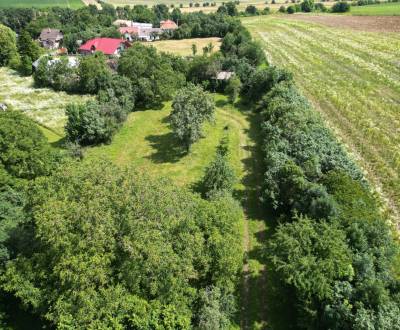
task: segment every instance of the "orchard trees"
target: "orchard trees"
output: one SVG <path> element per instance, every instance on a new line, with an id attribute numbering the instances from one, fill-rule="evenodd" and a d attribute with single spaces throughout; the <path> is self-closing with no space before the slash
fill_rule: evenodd
<path id="1" fill-rule="evenodd" d="M 172 107 L 173 109 L 170 116 L 172 129 L 177 136 L 189 152 L 190 146 L 202 137 L 202 127 L 204 122 L 208 120 L 212 120 L 214 115 L 215 107 L 213 98 L 199 86 L 190 84 L 180 90 L 179 90 L 173 101 Z"/>

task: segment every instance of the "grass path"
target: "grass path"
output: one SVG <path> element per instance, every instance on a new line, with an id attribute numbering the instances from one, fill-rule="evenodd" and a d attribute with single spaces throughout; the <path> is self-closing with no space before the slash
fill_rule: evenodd
<path id="1" fill-rule="evenodd" d="M 332 28 L 312 23 L 284 19 L 279 17 L 243 18 L 244 24 L 249 28 L 255 38 L 262 43 L 271 62 L 289 69 L 294 74 L 297 84 L 305 95 L 311 100 L 316 108 L 364 169 L 370 181 L 377 187 L 386 203 L 388 209 L 395 221 L 399 222 L 400 196 L 400 63 L 398 56 L 400 45 L 400 35 L 392 33 L 387 34 L 355 31 Z"/>

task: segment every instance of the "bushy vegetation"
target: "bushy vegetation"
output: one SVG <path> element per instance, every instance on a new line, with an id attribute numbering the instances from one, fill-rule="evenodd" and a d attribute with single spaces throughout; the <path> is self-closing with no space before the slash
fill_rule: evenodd
<path id="1" fill-rule="evenodd" d="M 349 4 L 346 2 L 337 2 L 332 6 L 331 11 L 334 13 L 342 13 L 350 11 L 350 4 Z"/>
<path id="2" fill-rule="evenodd" d="M 202 200 L 183 189 L 175 188 L 170 182 L 154 181 L 128 170 L 122 170 L 108 163 L 100 164 L 71 164 L 65 166 L 54 176 L 38 180 L 31 191 L 27 209 L 32 210 L 30 223 L 25 229 L 32 243 L 28 250 L 20 251 L 18 257 L 8 263 L 5 271 L 1 277 L 2 288 L 20 298 L 23 303 L 42 315 L 57 327 L 68 326 L 73 328 L 108 327 L 147 329 L 153 328 L 188 329 L 197 324 L 206 328 L 215 323 L 229 324 L 234 309 L 233 292 L 236 282 L 236 275 L 241 266 L 240 209 L 232 199 L 225 196 L 211 202 Z"/>

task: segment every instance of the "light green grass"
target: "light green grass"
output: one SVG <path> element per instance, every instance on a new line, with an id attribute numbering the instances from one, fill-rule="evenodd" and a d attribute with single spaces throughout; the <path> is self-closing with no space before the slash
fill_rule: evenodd
<path id="1" fill-rule="evenodd" d="M 229 136 L 231 155 L 231 161 L 239 178 L 242 174 L 243 169 L 240 159 L 240 141 L 239 130 L 243 128 L 236 122 L 236 117 L 241 118 L 239 112 L 230 108 L 218 108 L 216 115 L 215 123 L 206 124 L 204 128 L 204 137 L 194 144 L 190 153 L 186 154 L 184 150 L 169 128 L 168 119 L 171 109 L 171 103 L 167 102 L 161 110 L 150 110 L 133 112 L 128 117 L 127 121 L 113 139 L 112 144 L 88 149 L 85 156 L 89 159 L 99 159 L 108 158 L 120 165 L 132 165 L 136 168 L 144 169 L 146 173 L 156 176 L 167 176 L 180 185 L 190 185 L 199 180 L 203 174 L 205 168 L 214 157 L 216 148 L 225 131 Z M 229 128 L 224 130 L 225 126 Z"/>
<path id="2" fill-rule="evenodd" d="M 399 55 L 400 35 L 392 33 L 371 33 L 331 28 L 320 25 L 275 17 L 243 18 L 243 23 L 248 27 L 255 38 L 261 41 L 270 61 L 293 72 L 298 85 L 313 103 L 336 133 L 346 144 L 366 171 L 369 178 L 380 189 L 387 200 L 390 210 L 396 219 L 400 205 L 400 63 Z"/>
<path id="3" fill-rule="evenodd" d="M 56 7 L 60 7 L 76 9 L 84 6 L 84 3 L 80 0 L 20 0 L 16 1 L 10 0 L 0 0 L 0 8 L 26 8 L 33 7 L 37 8 Z"/>
<path id="4" fill-rule="evenodd" d="M 33 88 L 33 77 L 22 77 L 12 70 L 4 67 L 0 69 L 0 102 L 5 103 L 10 106 L 15 110 L 21 111 L 34 120 L 42 125 L 51 129 L 57 134 L 61 136 L 64 134 L 63 128 L 66 120 L 65 111 L 66 105 L 70 103 L 84 102 L 90 98 L 88 96 L 78 95 L 72 95 L 62 92 L 56 92 L 50 89 L 44 88 Z"/>
<path id="5" fill-rule="evenodd" d="M 350 14 L 354 15 L 363 16 L 389 16 L 400 15 L 400 2 L 396 2 L 398 3 L 386 3 L 370 5 L 362 6 L 352 6 L 351 9 Z"/>
<path id="6" fill-rule="evenodd" d="M 153 46 L 159 51 L 167 52 L 172 53 L 177 55 L 186 56 L 192 55 L 192 46 L 194 43 L 197 47 L 198 54 L 201 54 L 204 47 L 211 43 L 214 47 L 213 52 L 220 50 L 221 38 L 211 37 L 209 38 L 197 38 L 177 40 L 167 40 L 155 41 L 150 43 L 146 42 L 142 43 L 147 46 Z"/>

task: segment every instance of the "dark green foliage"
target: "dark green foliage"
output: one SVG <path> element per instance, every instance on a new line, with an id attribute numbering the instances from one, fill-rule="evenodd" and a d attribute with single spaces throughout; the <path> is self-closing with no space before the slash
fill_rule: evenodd
<path id="1" fill-rule="evenodd" d="M 297 11 L 296 10 L 295 6 L 291 5 L 287 7 L 287 13 L 289 14 L 293 14 Z"/>
<path id="2" fill-rule="evenodd" d="M 248 5 L 245 10 L 245 14 L 249 16 L 252 16 L 259 15 L 259 12 L 257 8 L 253 5 Z"/>
<path id="3" fill-rule="evenodd" d="M 279 11 L 281 13 L 285 13 L 286 11 L 286 10 L 285 6 L 281 5 L 283 6 L 280 6 Z"/>
<path id="4" fill-rule="evenodd" d="M 350 11 L 350 4 L 349 4 L 346 2 L 337 2 L 332 6 L 331 11 L 334 13 L 342 13 Z"/>
<path id="5" fill-rule="evenodd" d="M 0 66 L 4 66 L 8 65 L 11 60 L 17 56 L 16 40 L 15 33 L 9 28 L 5 26 L 0 24 Z"/>
<path id="6" fill-rule="evenodd" d="M 241 29 L 242 30 L 232 33 L 226 34 L 222 41 L 221 47 L 221 51 L 226 57 L 230 57 L 234 56 L 240 59 L 245 59 L 250 65 L 257 66 L 266 61 L 265 55 L 260 44 L 256 42 L 251 40 L 251 36 L 247 30 Z"/>
<path id="7" fill-rule="evenodd" d="M 215 84 L 215 78 L 217 74 L 221 69 L 221 63 L 222 59 L 220 53 L 216 53 L 209 56 L 196 56 L 190 61 L 188 70 L 187 75 L 187 80 L 193 83 L 198 84 L 202 84 L 205 88 L 211 85 L 214 86 Z"/>
<path id="8" fill-rule="evenodd" d="M 209 203 L 183 189 L 179 189 L 166 181 L 153 181 L 141 174 L 134 174 L 128 170 L 122 170 L 109 163 L 72 163 L 62 168 L 55 176 L 38 180 L 30 194 L 28 207 L 34 211 L 30 228 L 34 233 L 34 243 L 27 252 L 10 261 L 1 279 L 2 288 L 20 298 L 23 303 L 48 320 L 56 327 L 87 328 L 188 329 L 192 320 L 201 320 L 215 306 L 221 324 L 228 325 L 232 306 L 231 295 L 237 283 L 237 273 L 241 267 L 242 251 L 240 234 L 241 214 L 239 206 L 226 196 Z"/>
<path id="9" fill-rule="evenodd" d="M 32 179 L 36 177 L 49 174 L 54 165 L 55 155 L 51 150 L 46 138 L 35 123 L 20 113 L 15 111 L 2 111 L 0 114 L 0 172 L 2 168 L 12 177 L 23 179 Z"/>
<path id="10" fill-rule="evenodd" d="M 225 93 L 228 95 L 228 99 L 230 103 L 234 104 L 236 101 L 241 89 L 241 82 L 239 78 L 235 76 L 230 79 L 225 89 Z"/>
<path id="11" fill-rule="evenodd" d="M 41 50 L 38 44 L 34 41 L 32 39 L 30 35 L 27 31 L 23 30 L 19 36 L 17 41 L 17 45 L 18 51 L 21 57 L 25 56 L 29 58 L 30 58 L 31 62 L 35 61 L 39 58 L 41 54 Z"/>
<path id="12" fill-rule="evenodd" d="M 204 195 L 209 198 L 223 194 L 231 194 L 233 190 L 233 187 L 237 180 L 236 175 L 232 167 L 229 162 L 228 143 L 228 139 L 223 139 L 217 149 L 216 155 L 214 159 L 205 170 L 205 174 L 201 184 L 203 191 Z"/>
<path id="13" fill-rule="evenodd" d="M 130 79 L 132 84 L 132 93 L 138 105 L 148 107 L 160 104 L 163 101 L 170 99 L 175 91 L 184 84 L 184 75 L 173 70 L 170 60 L 158 54 L 155 48 L 145 46 L 137 43 L 124 52 L 119 61 L 118 73 Z"/>
<path id="14" fill-rule="evenodd" d="M 314 0 L 305 0 L 300 4 L 301 8 L 301 11 L 304 12 L 310 12 L 314 11 Z"/>
<path id="15" fill-rule="evenodd" d="M 21 57 L 21 60 L 19 65 L 18 68 L 19 73 L 24 76 L 28 76 L 32 74 L 32 63 L 31 58 L 25 55 Z"/>
<path id="16" fill-rule="evenodd" d="M 93 94 L 97 94 L 99 90 L 104 89 L 110 84 L 111 75 L 111 71 L 106 62 L 106 57 L 100 52 L 96 52 L 95 54 L 87 56 L 80 58 L 79 63 L 78 71 L 80 86 L 80 92 L 85 93 Z"/>
<path id="17" fill-rule="evenodd" d="M 212 120 L 214 116 L 215 106 L 213 98 L 199 86 L 190 84 L 180 90 L 179 90 L 173 101 L 172 106 L 173 109 L 170 116 L 171 126 L 174 132 L 181 141 L 187 150 L 188 152 L 191 145 L 202 137 L 202 127 L 204 122 Z"/>
<path id="18" fill-rule="evenodd" d="M 225 3 L 218 8 L 217 13 L 219 13 L 225 15 L 234 16 L 238 16 L 238 11 L 234 2 L 230 1 L 226 3 Z"/>
<path id="19" fill-rule="evenodd" d="M 117 104 L 117 100 L 112 99 L 107 102 L 89 101 L 84 104 L 71 104 L 67 106 L 66 112 L 68 119 L 65 128 L 67 137 L 69 141 L 77 143 L 81 145 L 91 145 L 103 143 L 110 143 L 113 135 L 126 119 L 127 111 Z"/>
<path id="20" fill-rule="evenodd" d="M 251 75 L 247 80 L 243 87 L 242 91 L 246 99 L 252 102 L 257 102 L 269 91 L 277 84 L 283 81 L 292 81 L 292 74 L 286 70 L 272 66 L 265 68 L 260 68 L 254 71 Z"/>
<path id="21" fill-rule="evenodd" d="M 121 76 L 117 74 L 112 74 L 110 78 L 108 78 L 107 85 L 102 88 L 98 94 L 98 99 L 101 103 L 114 102 L 118 103 L 121 108 L 125 110 L 126 113 L 133 111 L 135 103 L 134 96 L 132 92 L 132 86 L 131 82 L 128 78 Z"/>

